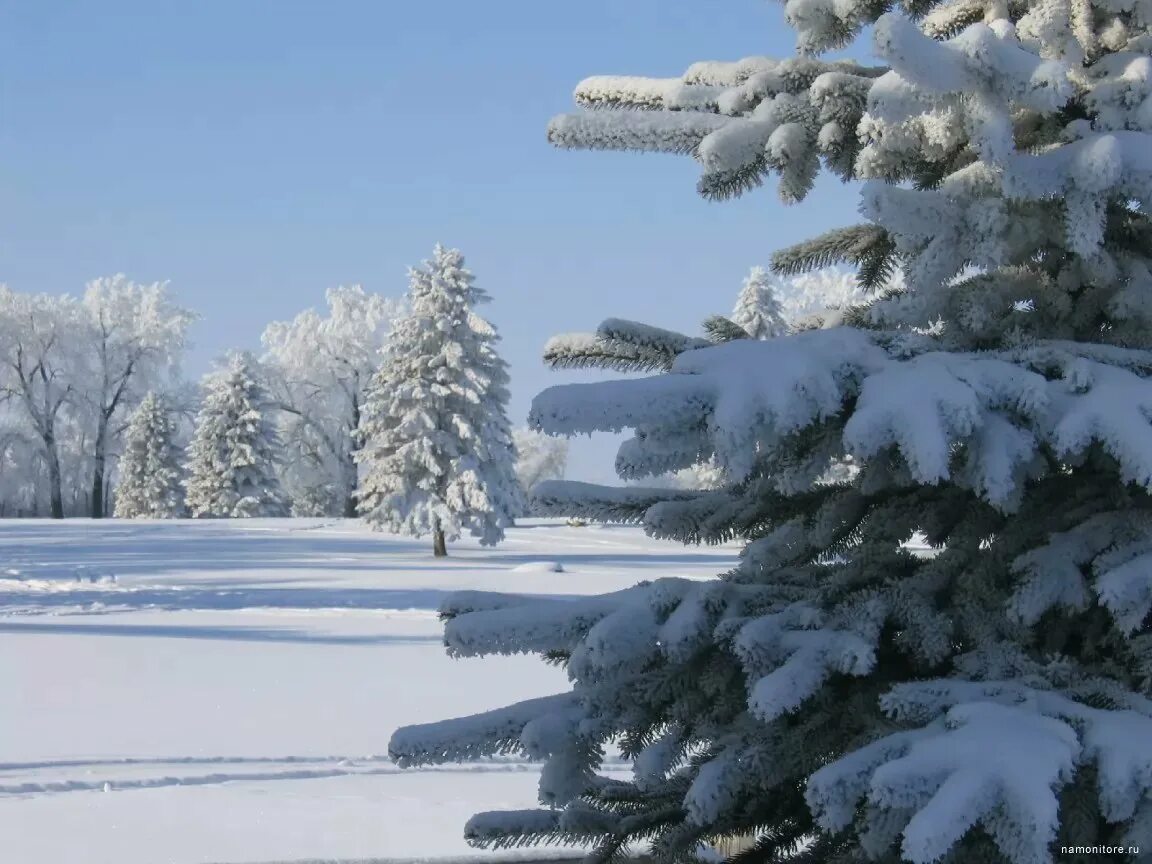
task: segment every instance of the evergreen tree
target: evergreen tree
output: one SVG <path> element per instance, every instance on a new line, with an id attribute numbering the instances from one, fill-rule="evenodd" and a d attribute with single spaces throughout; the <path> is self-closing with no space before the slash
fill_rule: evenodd
<path id="1" fill-rule="evenodd" d="M 785 202 L 802 200 L 821 166 L 862 185 L 864 222 L 776 253 L 773 268 L 785 275 L 840 262 L 852 264 L 872 299 L 804 331 L 761 342 L 736 338 L 712 346 L 611 326 L 549 346 L 554 363 L 660 371 L 652 377 L 551 388 L 535 399 L 531 421 L 553 435 L 633 427 L 617 461 L 624 476 L 647 477 L 713 457 L 726 473 L 722 489 L 676 492 L 546 483 L 552 504 L 577 515 L 609 510 L 643 524 L 648 532 L 689 542 L 744 541 L 739 567 L 711 582 L 664 579 L 578 602 L 464 594 L 445 601 L 446 645 L 458 657 L 533 651 L 566 667 L 573 689 L 481 715 L 397 731 L 390 750 L 406 766 L 514 752 L 544 761 L 539 810 L 478 814 L 466 828 L 473 844 L 497 847 L 544 841 L 594 844 L 599 862 L 646 841 L 659 861 L 688 861 L 703 842 L 754 834 L 740 861 L 1038 864 L 1089 859 L 1062 847 L 1113 846 L 1152 848 L 1152 225 L 1152 6 L 1035 0 L 1006 3 L 787 0 L 802 57 L 694 65 L 680 82 L 596 77 L 576 89 L 588 111 L 554 120 L 549 136 L 563 147 L 691 152 L 704 168 L 699 192 L 715 199 L 743 193 L 775 172 Z M 818 57 L 848 44 L 867 27 L 884 68 Z M 631 781 L 598 774 L 609 742 L 636 763 Z M 828 479 L 827 466 L 849 455 L 859 470 Z M 914 554 L 905 543 L 920 531 L 935 554 Z"/>
<path id="2" fill-rule="evenodd" d="M 732 322 L 739 326 L 753 339 L 767 339 L 782 335 L 788 330 L 781 305 L 776 296 L 770 275 L 764 268 L 758 266 L 752 268 L 743 285 L 731 318 Z"/>
<path id="3" fill-rule="evenodd" d="M 255 361 L 248 354 L 238 353 L 231 357 L 226 369 L 208 377 L 202 406 L 198 414 L 193 438 L 188 450 L 187 504 L 193 516 L 215 518 L 277 517 L 287 515 L 287 508 L 275 471 L 277 436 L 271 421 L 265 389 L 257 378 Z"/>
<path id="4" fill-rule="evenodd" d="M 476 286 L 460 252 L 436 246 L 431 260 L 410 272 L 409 313 L 397 321 L 385 348 L 381 368 L 371 381 L 359 429 L 363 445 L 356 455 L 363 474 L 357 495 L 361 514 L 373 527 L 416 536 L 432 535 L 435 556 L 446 555 L 446 541 L 456 539 L 465 527 L 485 545 L 495 544 L 526 506 L 515 473 L 516 455 L 506 411 L 508 396 L 507 366 L 494 350 L 499 338 L 494 327 L 472 309 L 490 298 Z"/>
<path id="5" fill-rule="evenodd" d="M 178 451 L 174 444 L 175 424 L 165 404 L 154 393 L 148 392 L 130 419 L 123 442 L 123 453 L 119 462 L 119 481 L 116 487 L 114 515 L 118 518 L 177 518 L 183 515 L 184 507 Z"/>

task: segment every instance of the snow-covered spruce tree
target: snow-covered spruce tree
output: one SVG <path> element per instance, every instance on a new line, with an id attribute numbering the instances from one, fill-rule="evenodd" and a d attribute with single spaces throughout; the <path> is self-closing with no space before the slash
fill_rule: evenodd
<path id="1" fill-rule="evenodd" d="M 506 409 L 509 396 L 507 366 L 494 349 L 500 338 L 493 326 L 474 312 L 474 307 L 490 299 L 476 284 L 459 251 L 437 245 L 423 268 L 411 270 L 407 314 L 397 319 L 384 350 L 381 367 L 370 383 L 360 425 L 362 446 L 355 456 L 363 471 L 357 495 L 360 513 L 373 527 L 416 536 L 433 535 L 434 556 L 446 556 L 446 541 L 456 539 L 464 528 L 486 545 L 496 544 L 525 506 L 515 471 L 516 455 Z"/>
<path id="2" fill-rule="evenodd" d="M 246 353 L 235 353 L 230 359 L 226 368 L 208 377 L 205 383 L 203 403 L 197 416 L 193 438 L 188 449 L 186 502 L 192 516 L 213 518 L 278 517 L 287 515 L 288 509 L 276 475 L 277 436 L 270 416 L 265 388 L 259 381 L 255 360 Z"/>
<path id="3" fill-rule="evenodd" d="M 131 416 L 123 440 L 123 450 L 119 463 L 119 480 L 116 487 L 114 515 L 118 518 L 178 518 L 184 511 L 179 453 L 174 443 L 175 423 L 162 399 L 149 391 Z"/>
<path id="4" fill-rule="evenodd" d="M 669 495 L 551 483 L 572 511 L 631 510 L 651 534 L 692 542 L 745 541 L 740 566 L 711 583 L 664 579 L 582 602 L 464 594 L 445 602 L 446 644 L 457 657 L 533 651 L 566 666 L 572 690 L 470 718 L 398 730 L 390 749 L 407 766 L 512 751 L 545 761 L 539 795 L 548 809 L 474 816 L 466 832 L 475 845 L 501 846 L 544 841 L 593 843 L 602 861 L 633 841 L 648 842 L 659 861 L 689 860 L 698 843 L 737 833 L 759 837 L 741 861 L 1035 863 L 1078 860 L 1061 847 L 1128 845 L 1152 849 L 1152 328 L 1152 7 L 1147 0 L 887 3 L 787 0 L 786 16 L 799 35 L 802 57 L 695 65 L 681 81 L 590 78 L 576 92 L 588 111 L 554 120 L 549 135 L 559 146 L 691 152 L 704 168 L 699 191 L 715 199 L 742 193 L 775 172 L 785 202 L 802 200 L 820 166 L 862 182 L 862 223 L 776 253 L 773 268 L 785 274 L 838 262 L 853 264 L 876 299 L 814 329 L 761 342 L 744 339 L 671 353 L 624 344 L 620 364 L 668 370 L 654 377 L 551 388 L 536 399 L 531 419 L 557 434 L 632 427 L 636 436 L 621 448 L 617 466 L 625 477 L 655 475 L 713 455 L 729 475 L 724 489 Z M 883 68 L 820 60 L 820 52 L 845 46 L 868 26 Z M 608 779 L 597 771 L 610 741 L 636 762 L 633 780 Z M 817 483 L 830 461 L 852 454 L 861 470 L 845 483 Z M 903 542 L 920 530 L 938 552 L 918 557 Z M 579 363 L 578 339 L 557 353 Z M 898 268 L 904 287 L 884 288 Z"/>
<path id="5" fill-rule="evenodd" d="M 773 338 L 787 332 L 788 326 L 784 318 L 781 305 L 775 294 L 773 280 L 768 271 L 758 266 L 752 268 L 743 285 L 731 318 L 732 322 L 738 325 L 753 339 L 762 339 Z"/>

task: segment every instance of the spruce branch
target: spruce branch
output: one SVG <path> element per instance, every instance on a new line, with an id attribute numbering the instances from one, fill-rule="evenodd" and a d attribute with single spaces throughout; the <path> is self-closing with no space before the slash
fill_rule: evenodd
<path id="1" fill-rule="evenodd" d="M 703 328 L 710 341 L 718 344 L 743 339 L 751 338 L 745 329 L 725 316 L 713 315 L 703 321 Z"/>
<path id="2" fill-rule="evenodd" d="M 859 266 L 891 254 L 893 244 L 885 229 L 877 225 L 867 223 L 832 230 L 810 240 L 781 249 L 773 254 L 771 265 L 774 272 L 781 275 L 797 275 L 838 264 L 849 263 Z"/>

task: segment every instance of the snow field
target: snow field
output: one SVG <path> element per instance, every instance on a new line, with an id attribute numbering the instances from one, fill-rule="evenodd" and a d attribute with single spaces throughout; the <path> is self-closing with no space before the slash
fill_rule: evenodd
<path id="1" fill-rule="evenodd" d="M 736 549 L 686 549 L 649 540 L 636 530 L 526 523 L 495 551 L 458 543 L 447 561 L 434 561 L 425 543 L 368 532 L 355 523 L 309 520 L 98 522 L 0 521 L 0 539 L 8 564 L 0 582 L 0 718 L 0 835 L 11 864 L 187 864 L 477 856 L 462 840 L 464 821 L 476 811 L 534 806 L 538 767 L 516 759 L 401 771 L 385 755 L 389 735 L 400 725 L 459 716 L 566 689 L 565 674 L 529 656 L 455 661 L 445 656 L 436 608 L 448 591 L 474 589 L 574 596 L 612 590 L 659 575 L 709 576 L 731 567 Z M 545 571 L 540 564 L 561 563 L 565 572 Z"/>

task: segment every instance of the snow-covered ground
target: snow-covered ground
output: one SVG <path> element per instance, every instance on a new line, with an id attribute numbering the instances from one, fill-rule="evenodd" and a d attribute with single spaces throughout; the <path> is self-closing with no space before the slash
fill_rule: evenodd
<path id="1" fill-rule="evenodd" d="M 0 521 L 0 859 L 6 864 L 189 864 L 475 855 L 461 839 L 464 820 L 478 810 L 535 806 L 536 767 L 515 759 L 403 772 L 386 759 L 387 740 L 398 725 L 465 714 L 565 689 L 564 673 L 529 657 L 453 661 L 444 655 L 435 610 L 447 591 L 477 589 L 575 596 L 617 589 L 645 578 L 713 576 L 734 564 L 737 547 L 686 549 L 646 538 L 637 529 L 527 522 L 494 551 L 461 541 L 447 561 L 432 559 L 428 543 L 374 534 L 354 523 L 313 520 L 138 522 Z"/>

